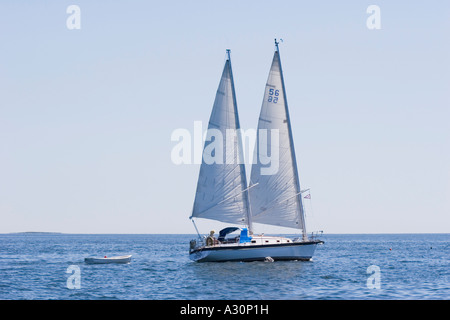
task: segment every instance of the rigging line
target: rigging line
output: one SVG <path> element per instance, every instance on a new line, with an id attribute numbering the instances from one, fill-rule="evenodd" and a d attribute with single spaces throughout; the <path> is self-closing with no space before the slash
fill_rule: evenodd
<path id="1" fill-rule="evenodd" d="M 241 194 L 254 187 L 259 184 L 257 183 L 243 190 L 237 194 L 230 196 L 222 200 L 216 204 L 203 211 L 199 213 L 197 213 L 197 217 L 202 218 L 198 215 L 200 215 L 216 207 L 224 202 L 229 200 L 240 195 Z M 193 217 L 192 215 L 191 217 Z"/>
<path id="2" fill-rule="evenodd" d="M 279 51 L 278 44 L 275 39 L 277 49 L 275 55 L 278 55 L 278 66 L 281 80 L 282 92 L 284 100 L 284 104 L 286 116 L 286 121 L 288 129 L 288 133 L 289 141 L 291 152 L 291 159 L 293 164 L 292 168 L 295 182 L 296 186 L 296 191 L 301 193 L 301 189 L 299 179 L 296 157 L 290 118 L 285 86 L 284 79 L 283 71 L 281 63 L 281 59 Z M 300 227 L 302 230 L 303 240 L 307 240 L 306 225 L 304 215 L 303 202 L 301 196 L 296 198 L 299 205 L 298 219 L 300 223 Z"/>
<path id="3" fill-rule="evenodd" d="M 293 198 L 298 196 L 298 195 L 302 193 L 301 192 L 297 193 L 292 196 L 281 201 L 278 201 L 264 210 L 257 214 L 257 216 L 262 215 L 260 214 L 264 214 L 270 209 L 271 209 L 277 205 L 281 204 Z M 281 195 L 272 201 L 272 203 L 279 198 L 282 194 Z"/>
<path id="4" fill-rule="evenodd" d="M 229 197 L 225 199 L 224 199 L 216 204 L 215 206 L 216 206 L 228 200 L 237 196 L 238 195 L 233 195 Z M 243 190 L 238 194 L 240 194 L 245 192 L 251 188 L 252 188 L 258 184 L 256 184 L 251 186 L 250 186 L 247 188 Z"/>
<path id="5" fill-rule="evenodd" d="M 197 227 L 194 220 L 192 216 L 190 218 L 191 222 L 192 221 L 198 236 L 199 240 L 203 243 L 203 239 L 202 239 Z"/>

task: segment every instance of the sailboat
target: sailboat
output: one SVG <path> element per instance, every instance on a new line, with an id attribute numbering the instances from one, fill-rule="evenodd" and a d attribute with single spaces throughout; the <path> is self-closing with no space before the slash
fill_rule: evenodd
<path id="1" fill-rule="evenodd" d="M 199 236 L 198 240 L 191 240 L 189 253 L 190 259 L 199 262 L 246 261 L 311 260 L 317 245 L 324 242 L 307 235 L 303 205 L 292 134 L 278 44 L 275 38 L 275 50 L 266 86 L 259 119 L 254 156 L 256 160 L 252 166 L 250 181 L 248 185 L 245 169 L 237 105 L 229 50 L 216 95 L 209 122 L 192 214 L 190 217 Z M 253 231 L 253 223 L 258 223 L 293 228 L 301 231 L 302 235 L 293 239 L 281 236 L 256 235 Z M 241 226 L 227 227 L 220 231 L 217 239 L 212 230 L 209 236 L 200 237 L 194 218 L 210 219 Z M 267 163 L 262 157 L 267 153 L 267 148 L 278 148 L 278 165 L 276 170 L 269 170 Z M 231 148 L 230 139 L 227 135 L 230 131 L 235 133 Z M 270 136 L 270 143 L 267 138 L 268 133 L 277 133 Z"/>

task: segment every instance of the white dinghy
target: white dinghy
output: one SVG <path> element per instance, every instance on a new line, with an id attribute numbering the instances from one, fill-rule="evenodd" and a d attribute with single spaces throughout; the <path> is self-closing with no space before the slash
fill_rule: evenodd
<path id="1" fill-rule="evenodd" d="M 91 264 L 100 264 L 119 263 L 123 264 L 126 263 L 130 263 L 131 261 L 131 256 L 133 255 L 126 255 L 124 256 L 120 256 L 108 257 L 106 256 L 102 258 L 94 258 L 96 257 L 89 258 L 85 258 L 85 262 Z"/>

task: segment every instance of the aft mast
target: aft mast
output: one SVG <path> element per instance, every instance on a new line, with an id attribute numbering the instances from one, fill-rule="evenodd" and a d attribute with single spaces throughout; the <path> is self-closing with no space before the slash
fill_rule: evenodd
<path id="1" fill-rule="evenodd" d="M 257 140 L 255 147 L 256 162 L 252 164 L 251 179 L 252 190 L 250 196 L 253 222 L 290 228 L 301 229 L 303 234 L 303 240 L 307 240 L 299 179 L 294 147 L 293 138 L 280 59 L 278 43 L 275 39 L 275 51 L 266 84 L 258 123 Z M 266 156 L 269 147 L 276 160 L 272 166 L 272 159 L 269 166 L 261 160 Z M 270 143 L 267 138 L 270 134 Z"/>
<path id="2" fill-rule="evenodd" d="M 299 210 L 298 214 L 299 214 L 300 227 L 302 230 L 303 241 L 307 241 L 308 240 L 306 231 L 304 211 L 300 186 L 296 159 L 292 133 L 289 113 L 287 100 L 283 74 L 280 56 L 278 60 L 279 62 L 279 67 L 283 92 L 284 99 L 285 103 L 285 110 L 289 135 L 289 140 L 291 151 L 292 162 L 293 164 L 294 176 L 297 192 L 297 199 L 299 206 Z M 276 50 L 279 56 L 279 43 L 275 37 L 275 44 Z"/>

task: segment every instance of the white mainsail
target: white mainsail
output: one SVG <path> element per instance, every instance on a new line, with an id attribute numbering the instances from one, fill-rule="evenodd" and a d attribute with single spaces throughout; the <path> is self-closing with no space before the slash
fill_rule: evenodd
<path id="1" fill-rule="evenodd" d="M 229 50 L 227 50 L 228 55 L 217 92 L 209 122 L 207 136 L 205 142 L 193 210 L 191 217 L 210 219 L 228 223 L 250 225 L 247 184 L 245 170 L 245 165 L 240 158 L 243 154 L 237 108 Z M 235 134 L 232 147 L 227 139 L 227 131 Z"/>
<path id="2" fill-rule="evenodd" d="M 278 46 L 276 41 L 276 49 L 267 81 L 258 124 L 257 140 L 255 147 L 255 156 L 256 162 L 252 166 L 249 195 L 252 212 L 252 219 L 254 223 L 258 223 L 302 229 L 305 240 L 306 234 L 303 209 L 297 168 L 289 115 Z M 260 161 L 266 150 L 261 150 L 265 141 L 269 141 L 267 149 L 278 147 L 278 171 L 264 174 L 264 168 L 269 167 Z M 276 137 L 275 132 L 278 132 L 278 145 L 273 141 Z M 268 140 L 261 134 L 266 134 L 273 138 Z M 275 150 L 270 151 L 273 155 Z"/>

